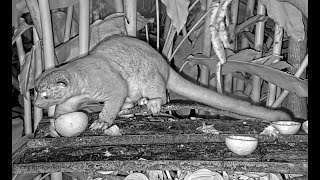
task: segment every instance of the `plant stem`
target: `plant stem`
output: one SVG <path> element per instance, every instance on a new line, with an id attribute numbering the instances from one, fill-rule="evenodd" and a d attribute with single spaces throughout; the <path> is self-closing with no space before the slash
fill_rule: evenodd
<path id="1" fill-rule="evenodd" d="M 256 22 L 255 37 L 255 49 L 258 51 L 260 51 L 260 55 L 256 58 L 258 58 L 262 57 L 263 44 L 264 36 L 264 31 L 265 23 L 263 22 L 258 22 L 257 24 Z M 259 102 L 260 100 L 261 82 L 261 78 L 257 76 L 253 75 L 252 82 L 252 86 L 251 98 L 253 102 Z M 261 1 L 258 1 L 257 8 L 257 14 L 265 15 L 266 10 L 264 6 L 261 3 Z"/>

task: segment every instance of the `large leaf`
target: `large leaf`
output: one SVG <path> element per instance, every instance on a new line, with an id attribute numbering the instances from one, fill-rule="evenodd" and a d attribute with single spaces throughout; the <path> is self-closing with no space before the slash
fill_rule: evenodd
<path id="1" fill-rule="evenodd" d="M 302 41 L 305 37 L 304 27 L 302 19 L 302 15 L 301 11 L 297 9 L 297 8 L 290 4 L 285 2 L 279 2 L 276 0 L 261 0 L 261 3 L 265 6 L 267 10 L 268 16 L 272 18 L 278 25 L 286 30 L 289 36 L 297 40 L 298 41 Z"/>
<path id="2" fill-rule="evenodd" d="M 249 62 L 245 62 L 229 60 L 222 66 L 222 75 L 229 73 L 236 72 L 247 72 L 253 75 L 258 76 L 267 81 L 277 86 L 287 90 L 290 92 L 294 93 L 301 97 L 308 97 L 308 83 L 292 75 L 276 69 L 270 67 Z M 216 73 L 216 64 L 218 63 L 218 59 L 214 58 L 209 58 L 203 55 L 197 55 L 191 60 L 190 65 L 194 65 L 199 64 L 207 66 L 210 70 L 210 72 Z"/>
<path id="3" fill-rule="evenodd" d="M 188 8 L 190 1 L 188 0 L 161 0 L 164 5 L 166 6 L 167 14 L 170 18 L 172 21 L 174 27 L 176 28 L 178 34 L 181 31 L 185 24 L 186 23 L 189 11 Z"/>
<path id="4" fill-rule="evenodd" d="M 67 15 L 65 12 L 61 11 L 56 11 L 51 13 L 52 25 L 53 35 L 54 45 L 55 47 L 63 43 L 65 34 L 65 27 L 66 23 Z M 72 18 L 72 20 L 70 32 L 70 38 L 71 38 L 79 34 L 79 28 L 78 24 L 75 20 L 75 18 Z"/>
<path id="5" fill-rule="evenodd" d="M 279 0 L 279 2 L 287 2 L 291 4 L 297 8 L 308 18 L 308 0 Z"/>
<path id="6" fill-rule="evenodd" d="M 38 43 L 32 46 L 32 47 L 31 51 L 26 54 L 25 57 L 24 62 L 21 68 L 21 72 L 18 77 L 19 82 L 20 86 L 20 91 L 24 96 L 26 92 L 26 91 L 34 87 L 35 75 L 34 77 L 35 63 L 36 58 L 35 53 L 37 51 L 41 51 L 41 44 L 39 40 Z"/>
<path id="7" fill-rule="evenodd" d="M 119 16 L 109 15 L 111 16 L 106 17 L 105 20 L 101 20 L 96 23 L 92 24 L 90 27 L 90 35 L 89 50 L 90 50 L 102 40 L 107 37 L 116 34 L 126 34 L 126 33 L 123 21 L 123 15 Z M 58 60 L 59 64 L 66 62 L 74 58 L 78 57 L 79 53 L 79 37 L 77 36 L 67 42 L 62 44 L 55 48 L 56 55 Z M 151 19 L 145 18 L 137 14 L 137 30 L 144 28 L 146 24 L 153 21 L 153 19 Z"/>
<path id="8" fill-rule="evenodd" d="M 33 25 L 29 25 L 24 22 L 22 22 L 24 23 L 20 25 L 18 29 L 17 28 L 12 38 L 12 45 L 14 44 L 18 37 L 19 38 L 27 29 L 28 31 L 28 29 L 33 27 Z"/>

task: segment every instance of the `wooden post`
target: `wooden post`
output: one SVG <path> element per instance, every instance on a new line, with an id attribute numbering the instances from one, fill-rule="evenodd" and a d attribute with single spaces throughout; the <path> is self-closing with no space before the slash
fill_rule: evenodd
<path id="1" fill-rule="evenodd" d="M 127 20 L 125 21 L 125 25 L 128 35 L 131 36 L 136 37 L 136 16 L 137 4 L 137 0 L 124 0 L 124 11 L 126 15 Z"/>
<path id="2" fill-rule="evenodd" d="M 289 37 L 288 63 L 290 63 L 293 67 L 292 69 L 288 69 L 293 73 L 295 73 L 301 64 L 302 61 L 306 54 L 307 46 L 307 39 L 306 41 L 307 36 L 306 35 L 305 40 L 299 42 L 293 38 Z M 306 119 L 308 118 L 307 114 L 308 110 L 307 105 L 307 99 L 302 97 L 300 97 L 293 93 L 290 93 L 285 100 L 282 105 L 288 109 L 293 113 L 296 118 Z M 307 77 L 305 73 L 300 77 L 304 78 Z"/>
<path id="3" fill-rule="evenodd" d="M 308 54 L 307 54 L 300 66 L 299 68 L 296 72 L 294 76 L 296 77 L 300 77 L 303 73 L 308 65 Z M 271 107 L 274 108 L 278 108 L 283 101 L 287 96 L 289 93 L 290 92 L 286 90 L 285 89 L 272 105 Z"/>
<path id="4" fill-rule="evenodd" d="M 265 23 L 263 22 L 258 22 L 257 24 L 256 22 L 255 37 L 255 50 L 260 51 L 260 53 L 257 58 L 263 57 L 262 56 L 263 47 L 264 33 Z M 251 94 L 251 98 L 253 102 L 259 102 L 260 100 L 261 82 L 261 78 L 257 76 L 253 75 L 252 80 L 252 85 L 253 85 Z M 258 1 L 257 10 L 257 14 L 265 15 L 266 10 L 264 6 L 261 3 L 261 1 Z"/>
<path id="5" fill-rule="evenodd" d="M 80 4 L 79 24 L 79 55 L 85 54 L 88 52 L 89 48 L 89 7 L 90 5 L 88 0 L 79 0 Z"/>

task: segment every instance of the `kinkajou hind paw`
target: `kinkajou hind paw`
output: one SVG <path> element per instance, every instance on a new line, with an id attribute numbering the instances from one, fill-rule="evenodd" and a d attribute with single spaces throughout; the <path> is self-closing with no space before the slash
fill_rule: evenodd
<path id="1" fill-rule="evenodd" d="M 93 130 L 101 129 L 104 130 L 108 128 L 110 126 L 108 122 L 102 121 L 100 120 L 96 120 L 90 125 L 90 129 Z"/>
<path id="2" fill-rule="evenodd" d="M 153 115 L 156 115 L 160 113 L 162 100 L 160 98 L 156 98 L 154 99 L 148 100 L 147 107 L 148 110 L 152 112 Z"/>

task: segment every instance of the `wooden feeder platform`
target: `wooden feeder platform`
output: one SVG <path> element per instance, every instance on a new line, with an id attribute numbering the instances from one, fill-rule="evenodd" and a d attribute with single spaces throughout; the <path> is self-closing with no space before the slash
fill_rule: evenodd
<path id="1" fill-rule="evenodd" d="M 96 131 L 87 130 L 79 136 L 69 138 L 65 137 L 53 138 L 48 136 L 50 122 L 45 118 L 41 121 L 35 134 L 35 138 L 29 140 L 13 154 L 13 161 L 12 166 L 14 174 L 44 173 L 57 172 L 83 172 L 90 177 L 113 177 L 110 179 L 124 179 L 116 176 L 104 175 L 98 171 L 116 171 L 120 172 L 156 170 L 179 170 L 184 173 L 204 168 L 214 171 L 226 171 L 257 172 L 308 175 L 308 135 L 301 130 L 295 135 L 279 135 L 275 137 L 264 135 L 259 135 L 270 123 L 254 120 L 236 120 L 231 118 L 217 119 L 181 119 L 171 116 L 140 116 L 129 118 L 117 118 L 114 122 L 120 129 L 122 136 L 104 136 L 100 130 Z M 225 137 L 231 134 L 256 137 L 259 141 L 257 149 L 248 156 L 239 156 L 230 151 L 225 144 Z M 218 130 L 220 134 L 210 134 L 201 132 L 196 129 L 204 125 L 213 125 Z M 89 113 L 89 125 L 98 117 L 98 113 Z"/>

